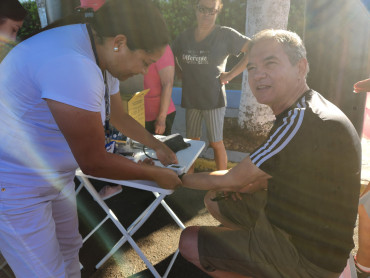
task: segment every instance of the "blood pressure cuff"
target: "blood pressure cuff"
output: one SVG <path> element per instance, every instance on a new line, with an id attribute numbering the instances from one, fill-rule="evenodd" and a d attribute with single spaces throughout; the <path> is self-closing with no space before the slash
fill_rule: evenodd
<path id="1" fill-rule="evenodd" d="M 190 143 L 186 143 L 183 138 L 179 133 L 177 133 L 158 139 L 161 141 L 169 147 L 175 153 L 183 149 L 185 149 L 189 147 L 190 145 Z"/>

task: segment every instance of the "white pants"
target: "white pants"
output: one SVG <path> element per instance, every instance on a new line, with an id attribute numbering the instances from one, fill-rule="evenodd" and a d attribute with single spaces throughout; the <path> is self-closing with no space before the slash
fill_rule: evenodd
<path id="1" fill-rule="evenodd" d="M 0 250 L 11 268 L 18 278 L 45 277 L 65 277 L 72 278 L 81 276 L 80 272 L 78 252 L 82 245 L 82 239 L 78 230 L 78 221 L 74 186 L 73 181 L 61 191 L 50 187 L 26 187 L 19 185 L 0 184 Z"/>

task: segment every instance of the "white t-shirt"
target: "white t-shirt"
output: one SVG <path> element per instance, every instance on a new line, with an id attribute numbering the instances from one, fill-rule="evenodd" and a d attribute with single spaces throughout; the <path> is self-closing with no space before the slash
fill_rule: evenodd
<path id="1" fill-rule="evenodd" d="M 55 186 L 62 187 L 73 180 L 75 170 L 78 166 L 64 137 L 54 120 L 45 100 L 50 99 L 90 111 L 101 112 L 103 123 L 105 119 L 104 82 L 101 70 L 96 63 L 86 26 L 81 24 L 55 28 L 41 33 L 17 45 L 0 64 L 0 183 L 8 183 L 29 186 Z M 119 81 L 108 73 L 107 78 L 109 90 L 113 95 L 119 91 Z M 87 141 L 90 135 L 86 134 Z"/>

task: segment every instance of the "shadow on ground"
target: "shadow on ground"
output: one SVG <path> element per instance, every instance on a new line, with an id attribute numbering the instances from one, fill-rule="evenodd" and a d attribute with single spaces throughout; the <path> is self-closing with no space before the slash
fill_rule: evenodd
<path id="1" fill-rule="evenodd" d="M 83 266 L 82 278 L 92 277 L 96 278 L 103 277 L 154 277 L 143 262 L 127 242 L 106 262 L 96 271 L 95 266 L 121 237 L 120 232 L 109 219 L 104 225 L 85 242 L 80 252 L 80 260 Z M 143 226 L 134 234 L 133 238 L 161 276 L 165 273 L 167 266 L 178 246 L 178 241 L 181 230 L 163 207 L 159 206 Z M 203 203 L 204 191 L 197 191 L 181 188 L 165 199 L 168 204 L 186 226 L 193 225 L 217 225 L 216 221 L 206 211 Z M 150 192 L 124 187 L 123 192 L 106 201 L 108 205 L 120 220 L 126 229 L 154 199 L 154 195 Z M 104 212 L 87 192 L 84 188 L 77 197 L 80 226 L 80 232 L 83 237 L 89 233 L 105 216 Z M 170 272 L 168 277 L 184 278 L 193 277 L 209 277 L 179 255 L 176 260 Z M 97 182 L 93 184 L 99 190 L 104 184 Z"/>

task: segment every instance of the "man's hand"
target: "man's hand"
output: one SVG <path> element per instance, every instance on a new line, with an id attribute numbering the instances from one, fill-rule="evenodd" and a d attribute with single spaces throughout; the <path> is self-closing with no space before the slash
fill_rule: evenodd
<path id="1" fill-rule="evenodd" d="M 268 181 L 267 179 L 261 179 L 256 181 L 255 181 L 252 183 L 247 184 L 247 185 L 240 188 L 238 192 L 243 193 L 253 193 L 258 191 L 267 189 Z"/>

